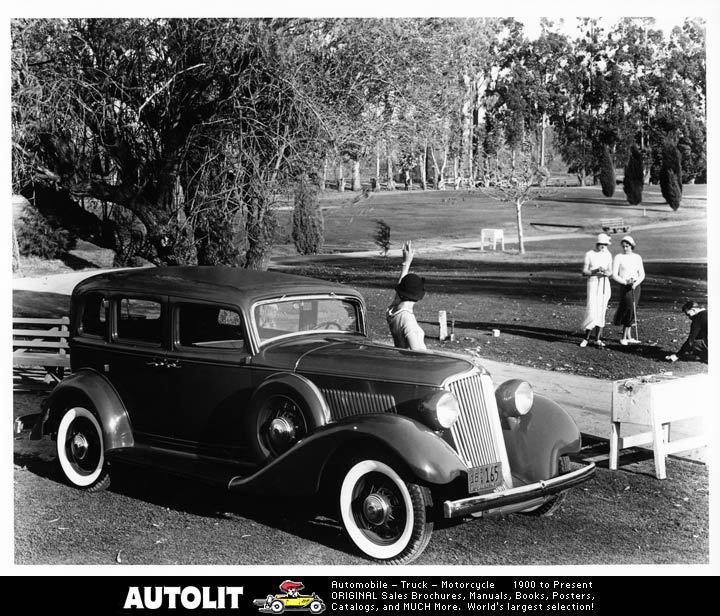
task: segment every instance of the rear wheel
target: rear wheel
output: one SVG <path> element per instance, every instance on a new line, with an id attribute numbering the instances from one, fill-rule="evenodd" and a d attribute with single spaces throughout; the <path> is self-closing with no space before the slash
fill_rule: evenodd
<path id="1" fill-rule="evenodd" d="M 553 515 L 566 498 L 567 491 L 563 491 L 553 496 L 540 506 L 532 510 L 523 513 L 534 516 L 538 516 L 548 517 Z M 559 475 L 565 474 L 571 470 L 571 464 L 568 455 L 564 455 L 560 457 L 558 464 Z"/>
<path id="2" fill-rule="evenodd" d="M 56 448 L 61 471 L 69 483 L 75 487 L 92 492 L 106 489 L 110 483 L 110 475 L 104 455 L 104 450 L 102 429 L 96 416 L 91 410 L 82 406 L 73 406 L 65 409 L 58 426 Z"/>
<path id="3" fill-rule="evenodd" d="M 389 564 L 409 563 L 422 553 L 431 538 L 433 523 L 427 516 L 432 506 L 431 492 L 426 488 L 403 480 L 397 472 L 387 464 L 378 460 L 364 460 L 351 464 L 343 478 L 340 487 L 340 517 L 346 531 L 353 543 L 368 557 Z"/>

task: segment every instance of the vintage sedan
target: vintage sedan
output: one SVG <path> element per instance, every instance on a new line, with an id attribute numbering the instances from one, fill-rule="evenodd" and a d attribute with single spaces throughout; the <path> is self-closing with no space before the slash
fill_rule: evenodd
<path id="1" fill-rule="evenodd" d="M 527 381 L 511 380 L 494 387 L 490 375 L 470 358 L 441 352 L 414 352 L 371 342 L 367 336 L 366 309 L 362 295 L 347 286 L 283 273 L 247 271 L 220 267 L 171 267 L 124 270 L 96 275 L 78 283 L 72 294 L 70 325 L 71 375 L 58 384 L 44 404 L 31 438 L 50 435 L 56 440 L 59 465 L 69 484 L 91 492 L 108 487 L 113 461 L 158 469 L 247 494 L 318 495 L 317 504 L 330 502 L 351 541 L 368 558 L 385 563 L 406 563 L 417 557 L 429 542 L 435 521 L 512 512 L 550 514 L 567 490 L 593 477 L 594 465 L 569 464 L 569 456 L 581 449 L 580 432 L 570 416 L 553 401 L 535 394 Z"/>

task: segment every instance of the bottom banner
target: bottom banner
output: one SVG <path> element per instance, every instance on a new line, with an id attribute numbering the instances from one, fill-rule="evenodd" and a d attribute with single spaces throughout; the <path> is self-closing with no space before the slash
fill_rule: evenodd
<path id="1" fill-rule="evenodd" d="M 636 608 L 641 613 L 665 609 L 670 600 L 694 597 L 700 602 L 713 583 L 712 579 L 700 577 L 642 577 L 624 576 L 570 577 L 564 576 L 416 577 L 282 576 L 194 577 L 53 577 L 31 578 L 5 577 L 4 582 L 15 598 L 31 603 L 34 613 L 43 610 L 72 609 L 73 614 L 121 614 L 164 613 L 285 614 L 301 613 L 320 614 L 457 614 L 561 614 L 565 616 L 630 613 Z"/>

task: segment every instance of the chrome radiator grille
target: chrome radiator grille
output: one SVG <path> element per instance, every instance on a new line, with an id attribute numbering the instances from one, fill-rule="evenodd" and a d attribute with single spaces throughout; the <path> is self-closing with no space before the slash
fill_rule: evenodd
<path id="1" fill-rule="evenodd" d="M 456 450 L 468 467 L 475 467 L 498 462 L 502 463 L 503 474 L 505 487 L 512 487 L 512 480 L 494 393 L 494 388 L 491 378 L 485 374 L 475 373 L 450 382 L 446 385 L 456 397 L 460 406 L 460 416 L 451 428 Z"/>
<path id="2" fill-rule="evenodd" d="M 330 409 L 331 413 L 332 419 L 336 420 L 348 417 L 373 413 L 396 413 L 395 402 L 394 397 L 390 395 L 361 392 L 347 390 L 329 389 L 320 389 Z"/>

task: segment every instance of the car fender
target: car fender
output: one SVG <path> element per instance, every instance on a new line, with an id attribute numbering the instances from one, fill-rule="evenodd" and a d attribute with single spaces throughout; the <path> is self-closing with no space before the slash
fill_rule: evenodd
<path id="1" fill-rule="evenodd" d="M 579 429 L 569 414 L 551 399 L 535 394 L 533 405 L 527 414 L 518 418 L 508 418 L 503 421 L 503 433 L 509 461 L 512 471 L 529 482 L 544 480 L 557 475 L 560 455 L 579 452 L 581 445 L 581 437 Z"/>
<path id="2" fill-rule="evenodd" d="M 287 386 L 306 402 L 312 415 L 312 423 L 316 426 L 322 426 L 330 421 L 330 411 L 324 397 L 316 385 L 306 377 L 293 373 L 284 372 L 272 375 L 262 382 L 253 394 L 249 406 L 254 406 L 255 402 L 269 392 Z"/>
<path id="3" fill-rule="evenodd" d="M 380 449 L 396 458 L 409 474 L 412 481 L 434 485 L 445 485 L 467 472 L 467 468 L 449 444 L 428 427 L 413 419 L 392 414 L 367 414 L 327 424 L 300 441 L 292 448 L 250 477 L 230 480 L 229 488 L 267 491 L 267 485 L 282 486 L 283 491 L 291 490 L 295 494 L 319 491 L 327 463 L 338 454 L 350 450 L 359 443 L 369 451 Z"/>
<path id="4" fill-rule="evenodd" d="M 90 402 L 98 416 L 103 432 L 103 440 L 105 450 L 134 446 L 134 439 L 128 413 L 118 393 L 108 379 L 96 371 L 84 367 L 61 381 L 54 389 L 43 405 L 43 413 L 34 428 L 32 439 L 54 431 L 59 420 L 59 414 L 69 401 L 84 398 Z"/>

